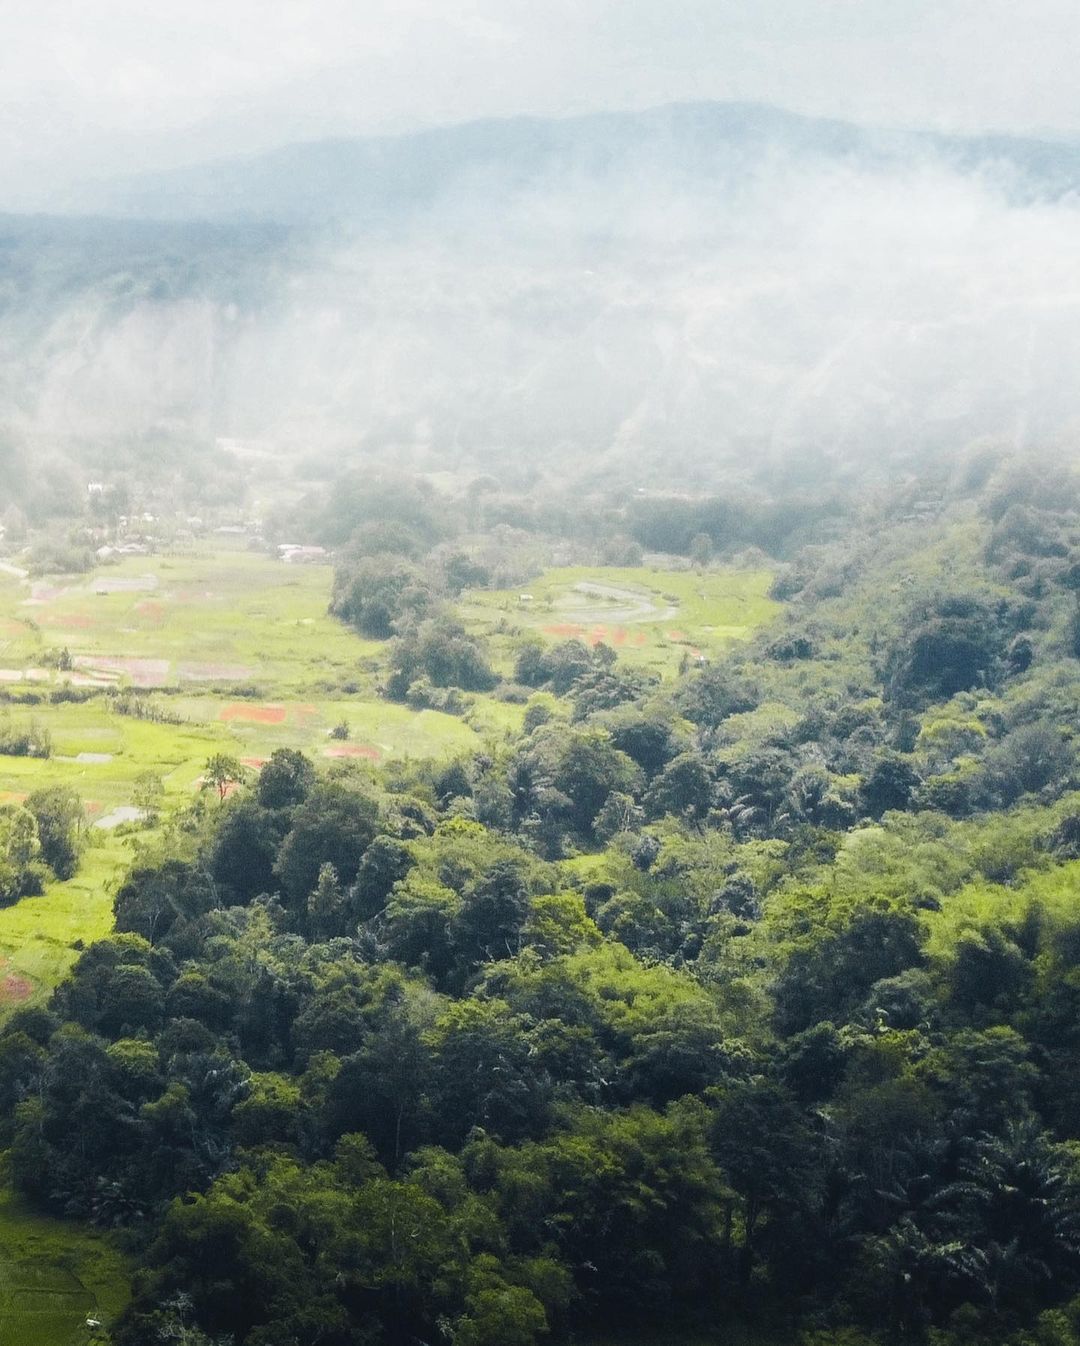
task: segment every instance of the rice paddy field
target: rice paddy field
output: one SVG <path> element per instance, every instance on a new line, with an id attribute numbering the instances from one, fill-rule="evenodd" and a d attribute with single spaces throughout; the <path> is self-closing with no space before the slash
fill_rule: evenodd
<path id="1" fill-rule="evenodd" d="M 101 1323 L 106 1330 L 130 1295 L 127 1261 L 107 1236 L 32 1212 L 13 1194 L 5 1181 L 0 1187 L 0 1346 L 69 1346 L 95 1339 L 96 1331 L 87 1327 L 88 1318 Z"/>
<path id="2" fill-rule="evenodd" d="M 252 683 L 269 685 L 278 693 L 305 697 L 357 676 L 358 665 L 378 652 L 376 642 L 365 642 L 326 614 L 332 573 L 329 566 L 287 566 L 261 553 L 230 549 L 199 548 L 183 554 L 129 557 L 84 576 L 28 580 L 0 572 L 0 680 L 46 681 L 48 671 L 35 667 L 46 650 L 67 647 L 76 664 L 69 678 L 78 685 L 107 685 L 125 680 L 144 688 Z"/>

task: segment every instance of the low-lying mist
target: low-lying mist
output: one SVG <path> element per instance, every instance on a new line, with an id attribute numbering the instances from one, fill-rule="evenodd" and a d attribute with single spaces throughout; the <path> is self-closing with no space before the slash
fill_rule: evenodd
<path id="1" fill-rule="evenodd" d="M 286 449 L 390 457 L 414 466 L 482 469 L 515 458 L 577 477 L 601 477 L 616 461 L 653 485 L 678 471 L 680 486 L 708 485 L 722 472 L 823 454 L 864 466 L 912 462 L 989 437 L 1017 447 L 1052 447 L 1069 437 L 1080 416 L 1080 205 L 1072 193 L 1016 193 L 1014 168 L 957 165 L 932 154 L 871 160 L 838 152 L 785 153 L 757 144 L 733 174 L 697 175 L 649 156 L 625 154 L 599 175 L 571 169 L 522 180 L 494 165 L 450 183 L 437 198 L 378 221 L 275 229 L 244 220 L 215 225 L 64 224 L 9 218 L 0 235 L 8 256 L 0 322 L 2 415 L 11 439 L 35 444 L 140 437 L 157 430 L 259 441 Z"/>

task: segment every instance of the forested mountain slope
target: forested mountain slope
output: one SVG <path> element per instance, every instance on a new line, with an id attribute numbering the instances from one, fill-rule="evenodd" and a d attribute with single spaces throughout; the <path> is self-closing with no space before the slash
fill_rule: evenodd
<path id="1" fill-rule="evenodd" d="M 0 1034 L 0 1110 L 16 1183 L 41 1205 L 125 1230 L 142 1263 L 133 1304 L 112 1333 L 121 1346 L 166 1336 L 264 1346 L 449 1340 L 461 1346 L 570 1340 L 603 1328 L 727 1334 L 733 1324 L 768 1341 L 1074 1344 L 1080 1336 L 1080 1096 L 1076 1087 L 1080 821 L 1078 759 L 1080 488 L 1075 471 L 981 457 L 936 493 L 851 499 L 820 538 L 774 568 L 779 613 L 754 636 L 666 676 L 603 641 L 501 624 L 514 658 L 460 619 L 497 545 L 539 546 L 539 534 L 477 528 L 469 504 L 396 479 L 340 545 L 333 611 L 381 645 L 385 698 L 466 713 L 479 702 L 524 710 L 479 750 L 449 761 L 339 762 L 322 772 L 297 751 L 279 750 L 245 786 L 204 793 L 139 860 L 115 895 L 117 933 L 87 949 L 46 1008 L 16 1012 Z M 720 501 L 653 501 L 668 528 L 679 511 L 731 522 Z M 699 566 L 733 539 L 717 524 L 691 541 Z M 331 491 L 339 523 L 351 497 Z"/>

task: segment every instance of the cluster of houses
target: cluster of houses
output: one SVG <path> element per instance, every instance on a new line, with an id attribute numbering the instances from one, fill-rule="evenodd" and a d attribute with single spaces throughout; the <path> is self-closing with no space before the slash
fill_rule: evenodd
<path id="1" fill-rule="evenodd" d="M 263 548 L 268 545 L 262 534 L 262 524 L 256 520 L 221 524 L 208 529 L 207 522 L 200 516 L 168 518 L 163 520 L 151 513 L 117 516 L 114 529 L 95 529 L 100 544 L 94 552 L 99 563 L 152 554 L 165 536 L 171 541 L 190 541 L 209 532 L 221 537 L 247 538 L 250 547 Z M 322 546 L 293 542 L 282 542 L 274 548 L 277 558 L 284 564 L 327 564 L 332 558 L 330 552 Z M 93 481 L 86 484 L 89 496 L 101 496 L 110 489 L 105 482 Z"/>

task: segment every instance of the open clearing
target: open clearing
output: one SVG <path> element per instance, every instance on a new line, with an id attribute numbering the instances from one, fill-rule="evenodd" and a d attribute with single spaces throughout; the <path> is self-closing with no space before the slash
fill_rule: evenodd
<path id="1" fill-rule="evenodd" d="M 666 571 L 647 568 L 601 568 L 563 567 L 550 569 L 529 584 L 527 595 L 516 591 L 469 591 L 458 607 L 471 630 L 490 639 L 504 671 L 512 664 L 514 643 L 525 635 L 538 635 L 550 643 L 575 638 L 591 645 L 608 643 L 627 661 L 669 674 L 687 657 L 708 656 L 732 641 L 745 640 L 780 611 L 780 605 L 767 596 L 774 575 L 767 571 Z"/>
<path id="2" fill-rule="evenodd" d="M 325 692 L 342 681 L 356 679 L 358 664 L 378 654 L 379 644 L 362 640 L 326 614 L 332 574 L 329 566 L 286 566 L 264 554 L 202 546 L 184 553 L 132 558 L 99 568 L 92 576 L 29 582 L 0 570 L 0 665 L 18 671 L 40 664 L 42 650 L 67 647 L 75 657 L 76 669 L 170 688 L 186 682 L 251 682 L 266 686 L 274 696 L 299 695 L 303 688 Z"/>
<path id="3" fill-rule="evenodd" d="M 0 911 L 0 956 L 5 975 L 20 979 L 6 996 L 0 979 L 0 1021 L 16 1002 L 15 987 L 32 1001 L 43 999 L 75 959 L 75 941 L 89 942 L 109 930 L 112 893 L 131 856 L 135 780 L 147 771 L 164 785 L 163 817 L 190 799 L 209 756 L 221 752 L 239 757 L 253 773 L 278 747 L 298 748 L 339 767 L 402 757 L 442 757 L 467 752 L 520 726 L 522 707 L 480 696 L 464 718 L 379 700 L 376 685 L 385 644 L 362 639 L 326 614 L 333 572 L 328 565 L 293 567 L 249 551 L 200 547 L 181 554 L 134 558 L 85 576 L 28 581 L 15 567 L 0 568 L 0 664 L 10 697 L 40 697 L 39 704 L 12 704 L 5 712 L 15 722 L 39 719 L 51 732 L 54 756 L 46 760 L 0 756 L 0 800 L 17 800 L 46 784 L 68 784 L 82 797 L 89 821 L 128 822 L 128 826 L 90 828 L 91 844 L 77 878 Z M 557 568 L 531 582 L 528 602 L 515 591 L 466 593 L 459 610 L 469 627 L 488 638 L 497 664 L 509 672 L 520 637 L 534 633 L 551 642 L 572 637 L 612 644 L 626 660 L 670 674 L 683 660 L 747 637 L 779 609 L 766 595 L 772 575 L 763 571 L 665 571 L 646 568 Z M 167 722 L 122 716 L 107 693 L 128 686 L 152 689 Z M 66 677 L 92 694 L 86 702 L 50 702 Z M 73 658 L 71 673 L 46 667 L 46 651 L 66 648 Z M 330 736 L 344 722 L 347 740 Z"/>

